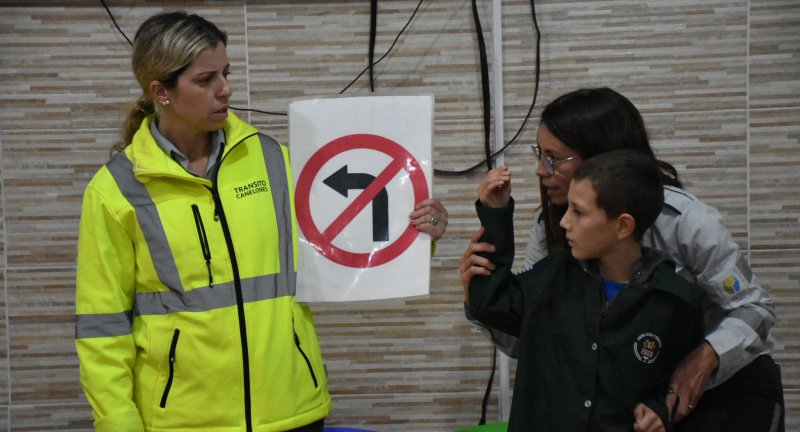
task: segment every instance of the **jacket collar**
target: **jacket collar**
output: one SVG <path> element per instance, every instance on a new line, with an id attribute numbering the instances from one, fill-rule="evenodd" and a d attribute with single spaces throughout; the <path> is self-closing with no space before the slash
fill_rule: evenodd
<path id="1" fill-rule="evenodd" d="M 173 177 L 194 180 L 205 180 L 189 173 L 176 162 L 169 157 L 157 144 L 150 131 L 152 116 L 147 116 L 134 136 L 131 144 L 124 150 L 133 164 L 134 173 L 139 179 L 150 176 Z M 237 118 L 233 113 L 229 112 L 223 127 L 226 139 L 226 144 L 223 150 L 223 158 L 244 139 L 257 133 L 255 128 Z"/>
<path id="2" fill-rule="evenodd" d="M 675 265 L 668 256 L 657 250 L 646 247 L 642 247 L 642 256 L 632 267 L 628 284 L 641 285 L 648 280 L 656 269 L 663 263 L 669 263 L 674 270 Z M 597 262 L 593 260 L 589 261 L 579 261 L 578 262 L 585 271 L 599 278 L 600 277 Z"/>

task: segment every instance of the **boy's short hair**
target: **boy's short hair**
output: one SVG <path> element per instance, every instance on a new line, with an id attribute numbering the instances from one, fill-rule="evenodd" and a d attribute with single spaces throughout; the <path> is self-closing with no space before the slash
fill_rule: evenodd
<path id="1" fill-rule="evenodd" d="M 609 218 L 615 218 L 624 213 L 631 214 L 636 222 L 634 236 L 637 241 L 641 239 L 645 231 L 650 228 L 660 214 L 664 204 L 663 183 L 658 164 L 655 159 L 636 150 L 618 150 L 598 155 L 583 161 L 573 175 L 574 180 L 590 180 L 597 195 L 597 205 L 606 212 Z"/>

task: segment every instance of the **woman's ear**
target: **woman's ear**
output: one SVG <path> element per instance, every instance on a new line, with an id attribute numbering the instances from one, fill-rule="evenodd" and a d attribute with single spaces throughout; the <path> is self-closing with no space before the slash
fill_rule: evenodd
<path id="1" fill-rule="evenodd" d="M 621 240 L 625 239 L 634 235 L 635 230 L 636 226 L 636 220 L 631 214 L 627 213 L 623 213 L 617 217 L 617 238 Z"/>
<path id="2" fill-rule="evenodd" d="M 149 88 L 154 102 L 160 105 L 163 105 L 165 101 L 169 100 L 166 87 L 158 80 L 154 80 L 150 82 Z"/>

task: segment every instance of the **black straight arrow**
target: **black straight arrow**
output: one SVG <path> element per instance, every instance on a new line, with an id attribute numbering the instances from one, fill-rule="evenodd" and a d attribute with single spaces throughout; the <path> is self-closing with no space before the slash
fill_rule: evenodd
<path id="1" fill-rule="evenodd" d="M 344 197 L 348 197 L 348 191 L 351 189 L 365 189 L 375 180 L 374 176 L 364 173 L 348 173 L 348 167 L 347 164 L 327 178 L 323 182 Z M 389 219 L 388 210 L 388 193 L 384 187 L 372 200 L 372 212 L 373 242 L 386 241 L 389 239 L 388 230 Z"/>

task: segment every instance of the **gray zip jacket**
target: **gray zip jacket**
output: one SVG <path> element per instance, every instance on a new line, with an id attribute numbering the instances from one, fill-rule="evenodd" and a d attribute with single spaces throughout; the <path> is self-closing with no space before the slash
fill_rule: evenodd
<path id="1" fill-rule="evenodd" d="M 676 272 L 689 281 L 698 284 L 706 291 L 705 312 L 706 339 L 719 356 L 719 368 L 710 378 L 706 389 L 716 387 L 760 355 L 769 353 L 774 343 L 770 333 L 776 317 L 773 300 L 761 286 L 724 223 L 721 214 L 714 208 L 705 204 L 692 194 L 675 187 L 665 186 L 665 207 L 655 223 L 644 235 L 642 244 L 668 255 L 676 264 Z M 526 268 L 546 256 L 544 223 L 539 209 L 535 215 L 535 222 L 528 240 L 525 261 Z M 516 358 L 516 338 L 493 329 L 487 329 L 498 348 L 510 356 Z"/>

